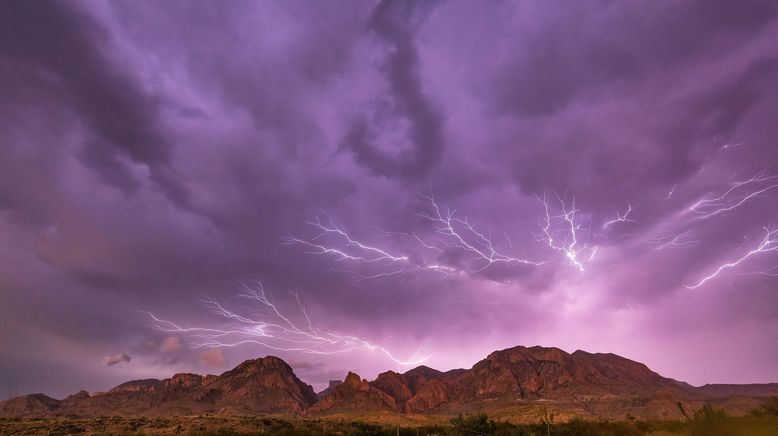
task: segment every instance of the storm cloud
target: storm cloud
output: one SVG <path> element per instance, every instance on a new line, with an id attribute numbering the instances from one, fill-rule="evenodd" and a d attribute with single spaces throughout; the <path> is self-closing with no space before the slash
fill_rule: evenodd
<path id="1" fill-rule="evenodd" d="M 666 1 L 631 3 L 594 0 L 563 5 L 544 2 L 253 2 L 205 3 L 134 1 L 11 1 L 0 4 L 0 358 L 0 373 L 18 381 L 21 390 L 63 396 L 81 389 L 103 390 L 131 378 L 167 377 L 178 371 L 206 372 L 270 353 L 296 363 L 302 378 L 320 388 L 349 369 L 368 379 L 415 356 L 440 369 L 469 366 L 493 350 L 520 344 L 617 353 L 644 363 L 664 375 L 689 382 L 773 382 L 778 371 L 778 304 L 775 298 L 778 252 L 757 252 L 695 287 L 720 267 L 745 257 L 776 225 L 778 186 L 778 47 L 778 9 L 771 1 Z M 302 353 L 248 343 L 209 349 L 148 315 L 187 327 L 234 328 L 212 302 L 247 317 L 268 316 L 244 290 L 260 280 L 274 305 L 295 322 L 365 341 L 389 353 L 360 348 L 329 354 Z M 105 360 L 119 349 L 127 359 L 108 369 Z"/>

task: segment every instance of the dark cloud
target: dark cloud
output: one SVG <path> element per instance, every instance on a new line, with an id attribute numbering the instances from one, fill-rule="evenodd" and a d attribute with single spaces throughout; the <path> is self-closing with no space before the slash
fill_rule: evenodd
<path id="1" fill-rule="evenodd" d="M 757 33 L 774 19 L 776 12 L 775 4 L 768 1 L 748 1 L 735 11 L 728 2 L 691 1 L 679 5 L 656 1 L 650 5 L 625 5 L 614 2 L 601 2 L 596 8 L 589 4 L 579 4 L 566 8 L 528 8 L 535 12 L 531 19 L 541 24 L 526 26 L 527 30 L 519 30 L 514 55 L 508 60 L 508 68 L 500 70 L 496 86 L 490 86 L 500 109 L 524 117 L 539 117 L 551 115 L 565 108 L 580 96 L 602 92 L 605 85 L 644 78 L 658 70 L 678 68 L 700 57 L 721 55 L 721 50 L 731 50 L 742 39 Z M 517 20 L 524 10 L 518 6 L 514 12 Z M 587 16 L 586 20 L 575 19 L 583 14 Z M 711 49 L 714 41 L 716 50 Z"/>
<path id="2" fill-rule="evenodd" d="M 122 353 L 118 354 L 112 355 L 105 358 L 106 365 L 111 366 L 121 363 L 126 363 L 131 361 L 131 357 L 129 355 Z"/>
<path id="3" fill-rule="evenodd" d="M 385 101 L 379 103 L 371 120 L 360 113 L 344 140 L 344 146 L 353 152 L 356 161 L 375 174 L 383 176 L 399 176 L 405 178 L 422 178 L 438 160 L 443 152 L 445 145 L 442 134 L 443 118 L 431 100 L 425 95 L 420 76 L 420 60 L 414 38 L 413 27 L 426 14 L 430 4 L 423 4 L 407 1 L 383 1 L 376 7 L 368 21 L 369 28 L 388 47 L 381 47 L 387 58 L 381 68 L 389 85 L 389 93 Z M 393 143 L 397 139 L 385 134 L 393 130 L 402 129 L 401 120 L 407 120 L 406 134 L 407 146 L 403 147 Z"/>
<path id="4" fill-rule="evenodd" d="M 215 349 L 205 356 L 182 337 L 154 329 L 146 310 L 188 326 L 232 326 L 201 301 L 212 298 L 250 318 L 265 314 L 240 295 L 243 284 L 262 279 L 274 302 L 297 323 L 364 339 L 404 358 L 424 350 L 433 354 L 427 364 L 443 369 L 469 365 L 498 347 L 536 344 L 621 353 L 677 378 L 700 382 L 765 380 L 776 374 L 774 350 L 762 346 L 775 340 L 773 255 L 757 255 L 695 291 L 684 288 L 753 248 L 775 215 L 776 187 L 715 218 L 703 219 L 688 209 L 700 200 L 719 197 L 735 184 L 777 164 L 776 8 L 773 2 L 680 1 L 644 4 L 603 1 L 561 6 L 542 2 L 435 2 L 223 4 L 192 8 L 185 2 L 120 1 L 110 2 L 3 2 L 0 11 L 0 243 L 0 374 L 17 374 L 23 389 L 65 394 L 82 389 L 104 389 L 130 378 L 167 377 L 173 371 L 208 371 L 271 352 L 257 345 Z M 273 350 L 317 388 L 353 369 L 368 378 L 396 364 L 382 351 L 360 349 L 329 356 Z M 749 366 L 716 360 L 702 379 L 695 368 L 727 345 L 738 346 Z M 462 241 L 428 217 L 432 204 L 421 194 L 434 196 L 443 217 L 451 217 Z M 360 257 L 385 252 L 381 260 L 359 261 L 299 243 L 285 244 L 291 236 Z M 552 201 L 554 249 L 544 237 L 543 193 Z M 561 218 L 575 197 L 577 242 L 571 257 L 569 224 Z M 133 356 L 132 364 L 107 367 L 103 359 L 118 348 Z M 351 238 L 310 225 L 318 215 Z M 726 340 L 700 340 L 706 328 Z M 632 207 L 628 220 L 604 225 Z"/>
<path id="5" fill-rule="evenodd" d="M 719 138 L 728 142 L 734 135 L 735 131 L 746 114 L 765 94 L 778 78 L 776 71 L 778 64 L 778 57 L 769 57 L 756 60 L 749 65 L 733 79 L 726 81 L 712 90 L 700 96 L 694 103 L 697 113 L 692 112 L 692 116 L 696 116 L 696 120 L 685 119 L 687 123 L 693 126 L 698 125 L 700 121 L 705 122 L 696 134 Z"/>
<path id="6" fill-rule="evenodd" d="M 4 80 L 7 86 L 12 86 L 26 75 L 48 74 L 61 90 L 65 100 L 60 102 L 65 108 L 72 108 L 94 137 L 86 141 L 81 157 L 104 181 L 126 192 L 136 190 L 139 182 L 132 177 L 127 161 L 147 165 L 154 179 L 165 193 L 178 204 L 186 205 L 187 195 L 172 173 L 171 146 L 156 125 L 158 105 L 154 99 L 144 93 L 133 79 L 109 60 L 105 43 L 110 36 L 106 29 L 72 5 L 62 2 L 43 1 L 32 4 L 26 2 L 5 4 L 2 21 L 3 33 L 0 37 L 0 49 L 4 55 L 6 67 L 17 72 Z"/>

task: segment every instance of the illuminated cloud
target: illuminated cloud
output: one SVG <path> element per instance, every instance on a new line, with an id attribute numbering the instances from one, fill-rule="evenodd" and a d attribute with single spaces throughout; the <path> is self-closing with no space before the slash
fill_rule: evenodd
<path id="1" fill-rule="evenodd" d="M 117 364 L 130 362 L 131 358 L 129 355 L 122 353 L 105 357 L 105 361 L 108 366 L 112 366 Z"/>
<path id="2" fill-rule="evenodd" d="M 200 353 L 199 357 L 201 362 L 210 367 L 215 368 L 219 368 L 224 367 L 227 363 L 226 359 L 221 349 L 215 348 Z"/>
<path id="3" fill-rule="evenodd" d="M 162 341 L 159 347 L 160 351 L 164 353 L 170 353 L 175 352 L 181 350 L 184 346 L 184 344 L 180 337 L 174 336 L 168 336 Z"/>

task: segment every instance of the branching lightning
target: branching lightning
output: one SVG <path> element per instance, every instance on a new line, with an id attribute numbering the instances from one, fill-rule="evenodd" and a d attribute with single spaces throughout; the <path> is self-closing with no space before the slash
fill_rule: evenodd
<path id="1" fill-rule="evenodd" d="M 572 199 L 569 207 L 564 199 L 555 193 L 555 196 L 559 202 L 561 211 L 557 214 L 552 214 L 550 206 L 544 191 L 543 197 L 535 197 L 544 205 L 545 217 L 544 223 L 541 228 L 544 235 L 539 236 L 538 240 L 544 242 L 552 249 L 563 252 L 569 263 L 576 267 L 580 271 L 584 271 L 584 266 L 578 255 L 588 249 L 592 251 L 589 257 L 591 260 L 596 252 L 596 247 L 591 249 L 585 244 L 579 242 L 579 233 L 585 231 L 582 227 L 576 220 L 576 214 L 578 210 L 575 206 L 575 198 Z M 560 223 L 555 225 L 556 221 Z"/>
<path id="2" fill-rule="evenodd" d="M 742 205 L 748 201 L 768 191 L 778 187 L 778 175 L 770 175 L 764 170 L 749 179 L 732 183 L 729 189 L 714 198 L 700 200 L 688 209 L 702 219 L 710 218 L 717 215 L 734 209 Z"/>
<path id="3" fill-rule="evenodd" d="M 376 263 L 387 263 L 393 265 L 397 265 L 390 270 L 367 275 L 356 272 L 351 272 L 358 278 L 354 283 L 369 279 L 384 279 L 392 277 L 401 276 L 414 271 L 427 271 L 446 275 L 458 271 L 454 268 L 436 263 L 418 265 L 412 264 L 410 258 L 406 255 L 393 254 L 387 249 L 365 243 L 356 239 L 334 223 L 331 217 L 327 216 L 327 223 L 321 222 L 323 221 L 316 215 L 313 220 L 306 222 L 317 229 L 318 233 L 310 239 L 304 239 L 292 236 L 283 237 L 282 242 L 286 244 L 297 244 L 306 246 L 312 249 L 308 254 L 327 255 L 334 257 L 336 261 L 354 261 L 371 264 Z M 425 248 L 440 252 L 444 251 L 436 246 L 426 242 L 415 233 L 388 232 L 380 229 L 376 229 L 387 235 L 407 237 L 412 238 Z M 328 244 L 322 241 L 328 234 L 340 242 Z"/>
<path id="4" fill-rule="evenodd" d="M 608 221 L 603 224 L 602 228 L 605 229 L 614 224 L 622 222 L 636 222 L 633 220 L 628 218 L 630 213 L 632 212 L 632 206 L 628 203 L 626 211 L 622 215 L 616 210 L 616 217 Z"/>
<path id="5" fill-rule="evenodd" d="M 778 251 L 778 230 L 772 230 L 766 227 L 764 227 L 765 235 L 757 247 L 748 252 L 737 260 L 719 266 L 716 270 L 693 285 L 687 285 L 686 287 L 690 289 L 694 289 L 699 287 L 718 276 L 724 270 L 735 267 L 739 265 L 751 257 L 763 253 Z"/>
<path id="6" fill-rule="evenodd" d="M 403 256 L 393 255 L 383 249 L 361 242 L 353 238 L 344 230 L 336 226 L 330 217 L 329 224 L 323 224 L 319 217 L 315 216 L 313 220 L 306 222 L 320 231 L 319 233 L 309 240 L 302 239 L 292 236 L 282 237 L 282 241 L 287 244 L 301 244 L 312 248 L 311 254 L 316 254 L 331 255 L 340 260 L 350 260 L 366 262 L 370 263 L 383 261 L 398 262 L 407 262 L 409 257 Z M 334 247 L 325 245 L 319 242 L 325 235 L 333 235 L 344 241 L 344 246 L 360 254 L 351 254 L 344 248 Z"/>
<path id="7" fill-rule="evenodd" d="M 673 235 L 662 235 L 655 238 L 650 238 L 646 240 L 646 243 L 653 246 L 653 250 L 656 251 L 662 250 L 668 248 L 678 248 L 694 246 L 701 243 L 697 240 L 689 239 L 691 231 L 687 229 L 686 231 Z"/>
<path id="8" fill-rule="evenodd" d="M 244 285 L 244 293 L 239 295 L 258 304 L 258 313 L 250 318 L 229 310 L 213 299 L 207 299 L 202 302 L 215 313 L 228 320 L 233 325 L 223 328 L 199 327 L 182 327 L 176 323 L 161 318 L 150 312 L 146 312 L 152 319 L 156 328 L 165 332 L 183 334 L 198 348 L 235 347 L 248 344 L 259 345 L 273 350 L 324 355 L 340 354 L 360 349 L 381 353 L 399 365 L 417 365 L 427 360 L 431 355 L 418 356 L 422 349 L 406 360 L 398 358 L 384 347 L 352 335 L 344 335 L 331 331 L 315 327 L 307 311 L 296 294 L 295 299 L 300 312 L 298 318 L 304 320 L 302 324 L 281 311 L 277 305 L 268 297 L 261 282 L 257 282 L 251 287 Z"/>
<path id="9" fill-rule="evenodd" d="M 418 194 L 430 203 L 430 211 L 419 213 L 419 216 L 432 222 L 436 233 L 444 237 L 447 242 L 448 247 L 461 249 L 470 254 L 474 260 L 483 264 L 476 271 L 480 271 L 492 265 L 500 263 L 507 264 L 522 264 L 538 266 L 545 262 L 516 257 L 505 254 L 497 249 L 490 236 L 475 229 L 470 223 L 467 217 L 459 218 L 455 216 L 456 211 L 446 208 L 444 212 L 432 196 Z"/>
<path id="10" fill-rule="evenodd" d="M 756 272 L 756 274 L 769 276 L 774 277 L 778 277 L 778 266 L 776 266 L 760 271 Z"/>

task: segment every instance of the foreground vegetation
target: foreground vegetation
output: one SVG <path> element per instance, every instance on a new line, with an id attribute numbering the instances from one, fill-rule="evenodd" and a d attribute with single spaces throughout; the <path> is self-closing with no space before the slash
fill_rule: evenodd
<path id="1" fill-rule="evenodd" d="M 624 421 L 592 421 L 576 419 L 563 423 L 554 423 L 553 419 L 541 418 L 540 422 L 532 424 L 516 424 L 490 419 L 486 414 L 460 415 L 441 425 L 396 426 L 341 420 L 313 419 L 292 420 L 269 417 L 212 416 L 139 418 L 107 417 L 90 419 L 68 418 L 45 419 L 11 418 L 0 419 L 0 434 L 57 435 L 86 434 L 125 434 L 130 435 L 151 434 L 169 434 L 226 436 L 236 434 L 311 435 L 395 435 L 416 436 L 420 435 L 483 436 L 491 435 L 498 436 L 639 436 L 643 435 L 660 436 L 676 435 L 681 436 L 773 436 L 778 435 L 778 398 L 773 398 L 770 402 L 745 416 L 734 417 L 708 406 L 688 413 L 679 405 L 686 418 L 680 421 L 638 421 L 628 416 Z"/>

